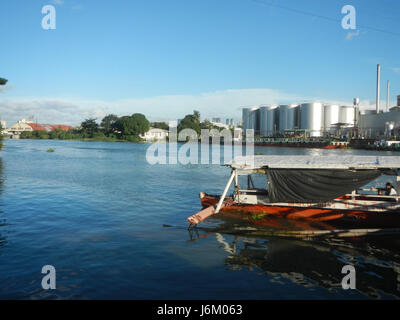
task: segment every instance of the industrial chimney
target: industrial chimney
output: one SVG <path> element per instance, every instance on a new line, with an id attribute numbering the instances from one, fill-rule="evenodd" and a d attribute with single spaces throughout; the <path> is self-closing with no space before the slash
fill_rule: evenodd
<path id="1" fill-rule="evenodd" d="M 380 111 L 380 64 L 378 64 L 377 67 L 377 83 L 376 100 L 376 113 L 378 114 Z"/>
<path id="2" fill-rule="evenodd" d="M 399 106 L 400 108 L 400 95 L 398 95 L 397 98 L 397 106 Z"/>
<path id="3" fill-rule="evenodd" d="M 390 98 L 390 82 L 391 81 L 387 80 L 387 91 L 386 106 L 386 112 L 390 111 L 389 110 Z"/>

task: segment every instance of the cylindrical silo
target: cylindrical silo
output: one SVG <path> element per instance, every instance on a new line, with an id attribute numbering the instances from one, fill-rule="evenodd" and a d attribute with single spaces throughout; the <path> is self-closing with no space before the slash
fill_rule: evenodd
<path id="1" fill-rule="evenodd" d="M 350 106 L 341 106 L 340 109 L 339 118 L 339 122 L 345 126 L 350 127 L 354 125 L 354 121 L 355 117 L 354 107 Z"/>
<path id="2" fill-rule="evenodd" d="M 246 129 L 249 129 L 249 123 L 250 111 L 251 113 L 250 108 L 249 108 L 245 107 L 247 108 L 242 108 L 242 127 L 244 135 L 246 131 Z"/>
<path id="3" fill-rule="evenodd" d="M 277 107 L 275 106 L 271 106 L 267 111 L 267 136 L 274 136 L 279 128 L 277 127 L 279 126 L 278 117 L 279 116 Z"/>
<path id="4" fill-rule="evenodd" d="M 259 112 L 259 107 L 252 107 L 248 108 L 248 117 L 247 128 L 245 129 L 253 129 L 254 131 L 254 135 L 259 134 L 260 127 L 259 120 L 260 119 Z"/>
<path id="5" fill-rule="evenodd" d="M 340 110 L 339 105 L 325 105 L 324 108 L 324 131 L 328 132 L 333 127 L 340 122 L 339 120 L 339 116 Z"/>
<path id="6" fill-rule="evenodd" d="M 298 129 L 299 127 L 299 106 L 295 104 L 291 104 L 288 110 L 287 127 L 288 130 Z"/>
<path id="7" fill-rule="evenodd" d="M 289 105 L 279 105 L 279 131 L 283 134 L 285 130 L 289 129 L 288 126 L 288 117 Z"/>
<path id="8" fill-rule="evenodd" d="M 264 137 L 268 136 L 267 124 L 268 110 L 271 108 L 268 106 L 260 106 L 259 110 L 260 114 L 260 135 Z"/>
<path id="9" fill-rule="evenodd" d="M 313 102 L 311 103 L 304 103 L 300 105 L 301 130 L 303 129 L 312 137 L 316 137 L 321 136 L 321 129 L 323 126 L 323 113 L 322 104 L 318 102 Z"/>
<path id="10" fill-rule="evenodd" d="M 251 118 L 253 123 L 254 133 L 255 135 L 259 135 L 260 133 L 260 112 L 259 107 L 255 107 L 253 108 L 252 109 L 252 114 Z"/>

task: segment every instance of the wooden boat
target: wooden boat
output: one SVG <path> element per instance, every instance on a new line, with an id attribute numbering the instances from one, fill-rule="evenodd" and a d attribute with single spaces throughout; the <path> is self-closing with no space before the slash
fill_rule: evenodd
<path id="1" fill-rule="evenodd" d="M 259 226 L 288 230 L 338 230 L 361 229 L 369 230 L 392 229 L 400 228 L 400 197 L 396 195 L 380 195 L 374 190 L 361 188 L 383 175 L 395 176 L 399 186 L 399 180 L 400 157 L 390 156 L 345 156 L 341 157 L 323 156 L 316 157 L 308 156 L 249 156 L 235 158 L 228 166 L 232 169 L 230 178 L 221 196 L 200 193 L 201 204 L 205 209 L 187 219 L 192 226 L 215 214 L 222 218 L 231 218 L 243 220 Z M 266 188 L 255 188 L 253 180 L 253 174 L 261 175 L 266 179 Z M 247 188 L 242 188 L 239 182 L 241 176 L 247 176 Z M 233 193 L 228 196 L 228 192 L 232 183 L 234 184 Z"/>

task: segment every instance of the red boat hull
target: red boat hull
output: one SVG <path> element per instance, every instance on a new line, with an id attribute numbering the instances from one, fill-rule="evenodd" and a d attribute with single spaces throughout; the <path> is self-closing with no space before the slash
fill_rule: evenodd
<path id="1" fill-rule="evenodd" d="M 386 228 L 400 228 L 400 211 L 389 211 L 379 212 L 360 210 L 350 210 L 330 209 L 314 207 L 304 207 L 272 205 L 265 205 L 259 204 L 255 205 L 247 204 L 238 204 L 233 202 L 232 198 L 226 198 L 227 205 L 222 208 L 219 214 L 220 217 L 226 217 L 243 220 L 258 226 L 269 227 L 286 230 L 324 230 L 347 229 Z M 203 207 L 215 206 L 219 200 L 219 196 L 209 195 L 205 194 L 201 201 Z"/>

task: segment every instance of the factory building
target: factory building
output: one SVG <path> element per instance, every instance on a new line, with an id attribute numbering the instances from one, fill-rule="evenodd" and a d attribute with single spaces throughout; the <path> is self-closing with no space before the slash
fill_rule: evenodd
<path id="1" fill-rule="evenodd" d="M 353 128 L 356 123 L 358 109 L 352 106 L 326 105 L 320 102 L 309 102 L 300 104 L 264 105 L 257 107 L 244 107 L 242 110 L 243 133 L 245 134 L 247 129 L 253 129 L 256 136 L 266 137 L 290 135 L 301 135 L 309 137 L 318 137 L 337 134 L 345 129 Z"/>
<path id="2" fill-rule="evenodd" d="M 394 138 L 399 139 L 400 135 L 400 94 L 397 98 L 397 105 L 389 109 L 389 80 L 387 83 L 387 112 L 382 112 L 380 108 L 380 66 L 378 63 L 377 71 L 376 110 L 359 110 L 359 99 L 355 98 L 353 102 L 353 106 L 342 106 L 334 104 L 324 104 L 320 102 L 310 102 L 299 104 L 284 104 L 276 106 L 272 105 L 262 105 L 258 107 L 244 107 L 242 111 L 242 120 L 243 134 L 245 135 L 247 129 L 254 129 L 254 136 L 269 137 L 295 136 L 308 137 L 327 137 L 382 138 Z"/>
<path id="3" fill-rule="evenodd" d="M 397 98 L 397 105 L 391 108 L 390 108 L 388 112 L 381 112 L 377 113 L 376 110 L 365 110 L 360 112 L 360 116 L 358 125 L 359 131 L 360 136 L 368 138 L 387 137 L 398 137 L 400 129 L 400 94 Z"/>

